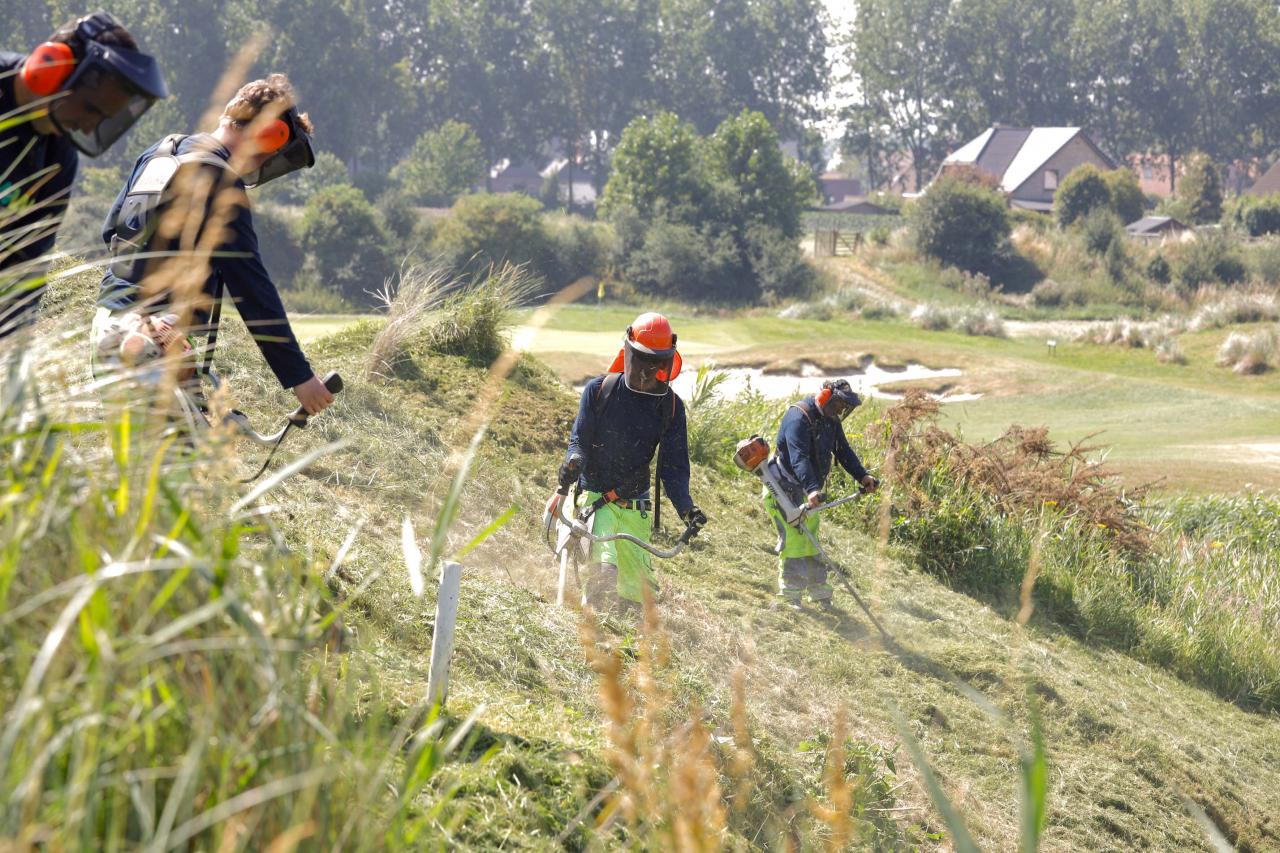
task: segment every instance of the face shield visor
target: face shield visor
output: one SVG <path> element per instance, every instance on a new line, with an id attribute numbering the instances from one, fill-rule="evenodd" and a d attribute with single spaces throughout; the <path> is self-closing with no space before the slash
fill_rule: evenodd
<path id="1" fill-rule="evenodd" d="M 168 92 L 155 59 L 143 53 L 119 47 L 103 45 L 85 38 L 85 54 L 49 109 L 49 118 L 59 132 L 82 152 L 94 158 L 104 153 L 160 98 L 167 97 Z"/>
<path id="2" fill-rule="evenodd" d="M 831 393 L 825 404 L 821 407 L 823 416 L 843 422 L 851 412 L 861 404 L 861 399 L 852 389 L 847 380 L 839 380 L 831 386 Z"/>
<path id="3" fill-rule="evenodd" d="M 675 347 L 675 337 L 673 334 L 671 348 L 659 350 L 651 349 L 628 338 L 623 341 L 623 365 L 624 381 L 629 389 L 636 392 L 658 396 L 666 395 L 670 382 L 678 376 L 681 366 L 681 358 Z"/>
<path id="4" fill-rule="evenodd" d="M 291 108 L 279 117 L 288 126 L 289 134 L 288 141 L 277 151 L 264 161 L 259 168 L 242 176 L 246 187 L 256 187 L 300 169 L 311 168 L 315 162 L 315 157 L 310 136 L 302 127 L 295 108 Z"/>

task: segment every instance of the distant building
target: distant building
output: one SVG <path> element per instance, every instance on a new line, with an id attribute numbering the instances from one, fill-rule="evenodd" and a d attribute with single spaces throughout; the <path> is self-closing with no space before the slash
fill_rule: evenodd
<path id="1" fill-rule="evenodd" d="M 895 211 L 874 203 L 861 196 L 849 196 L 839 201 L 824 205 L 819 209 L 826 212 L 842 212 L 866 215 L 894 215 Z"/>
<path id="2" fill-rule="evenodd" d="M 1246 192 L 1251 195 L 1264 196 L 1280 192 L 1280 161 L 1276 161 Z"/>
<path id="3" fill-rule="evenodd" d="M 539 169 L 528 163 L 510 164 L 503 168 L 497 169 L 490 179 L 488 187 L 489 191 L 496 194 L 504 193 L 521 192 L 535 197 L 539 195 L 542 187 L 544 176 Z"/>
<path id="4" fill-rule="evenodd" d="M 991 175 L 1014 207 L 1045 212 L 1051 210 L 1057 187 L 1071 170 L 1086 163 L 1091 163 L 1104 170 L 1115 169 L 1115 162 L 1096 145 L 1080 127 L 1009 128 L 997 125 L 990 128 L 946 158 L 938 172 L 940 176 L 957 167 L 972 167 Z"/>
<path id="5" fill-rule="evenodd" d="M 1165 154 L 1131 154 L 1128 159 L 1128 165 L 1137 177 L 1140 188 L 1145 195 L 1161 198 L 1167 198 L 1173 195 L 1175 182 L 1169 163 L 1170 158 Z M 1179 159 L 1178 163 L 1177 176 L 1181 177 L 1184 171 L 1184 160 Z"/>
<path id="6" fill-rule="evenodd" d="M 837 172 L 826 172 L 818 179 L 818 186 L 824 205 L 839 202 L 849 197 L 860 196 L 864 193 L 861 179 L 847 177 Z"/>
<path id="7" fill-rule="evenodd" d="M 1182 234 L 1193 234 L 1193 229 L 1173 217 L 1163 216 L 1148 216 L 1125 226 L 1126 233 L 1133 237 L 1162 240 L 1170 238 L 1180 239 Z"/>

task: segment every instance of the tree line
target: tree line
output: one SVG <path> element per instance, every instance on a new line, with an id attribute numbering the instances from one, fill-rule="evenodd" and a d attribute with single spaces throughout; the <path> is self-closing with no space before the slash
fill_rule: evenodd
<path id="1" fill-rule="evenodd" d="M 338 157 L 370 197 L 380 194 L 393 166 L 406 156 L 423 133 L 455 120 L 470 126 L 487 164 L 531 158 L 555 142 L 560 150 L 576 149 L 602 183 L 609 154 L 632 118 L 671 110 L 705 134 L 745 108 L 760 112 L 787 137 L 818 116 L 817 101 L 827 89 L 827 20 L 820 0 L 209 0 L 175 4 L 166 0 L 94 0 L 125 22 L 147 50 L 159 56 L 174 97 L 153 109 L 107 165 L 123 165 L 163 134 L 197 127 L 219 74 L 256 32 L 269 34 L 249 73 L 279 70 L 289 75 L 317 126 L 317 144 Z M 85 11 L 69 0 L 25 3 L 7 0 L 0 46 L 24 52 L 43 40 L 56 25 Z"/>
<path id="2" fill-rule="evenodd" d="M 1220 163 L 1270 157 L 1280 136 L 1280 8 L 1266 0 L 859 0 L 851 29 L 842 42 L 859 96 L 845 113 L 845 146 L 864 163 L 873 184 L 883 181 L 897 154 L 909 154 L 918 178 L 928 179 L 951 148 L 995 123 L 1018 126 L 1084 126 L 1109 151 L 1120 158 L 1136 152 L 1166 155 L 1175 163 L 1197 149 Z"/>

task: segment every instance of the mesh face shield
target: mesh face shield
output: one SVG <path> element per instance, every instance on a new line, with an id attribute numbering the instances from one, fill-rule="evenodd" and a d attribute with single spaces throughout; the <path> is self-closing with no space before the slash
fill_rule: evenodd
<path id="1" fill-rule="evenodd" d="M 85 53 L 55 102 L 50 105 L 49 118 L 59 132 L 70 140 L 77 149 L 89 156 L 100 156 L 128 131 L 157 100 L 167 96 L 168 92 L 155 59 L 143 53 L 114 46 L 107 46 L 85 39 Z"/>
<path id="2" fill-rule="evenodd" d="M 283 147 L 269 158 L 256 170 L 243 176 L 246 187 L 256 187 L 300 169 L 311 168 L 316 161 L 310 137 L 301 125 L 295 108 L 290 107 L 280 118 L 289 126 L 290 137 Z"/>
<path id="3" fill-rule="evenodd" d="M 843 422 L 851 412 L 861 404 L 861 399 L 853 390 L 847 380 L 840 379 L 834 382 L 829 386 L 831 391 L 830 397 L 822 408 L 823 415 Z"/>
<path id="4" fill-rule="evenodd" d="M 658 396 L 666 395 L 670 382 L 677 372 L 675 366 L 678 357 L 674 344 L 671 348 L 662 350 L 652 350 L 627 338 L 623 344 L 624 360 L 624 381 L 629 389 L 636 392 Z"/>

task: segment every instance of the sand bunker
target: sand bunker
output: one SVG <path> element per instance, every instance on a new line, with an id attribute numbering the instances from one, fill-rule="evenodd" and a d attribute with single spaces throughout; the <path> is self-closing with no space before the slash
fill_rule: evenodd
<path id="1" fill-rule="evenodd" d="M 899 367 L 883 367 L 869 361 L 863 367 L 828 372 L 809 362 L 801 362 L 799 373 L 766 373 L 761 368 L 747 367 L 716 368 L 716 372 L 726 376 L 717 389 L 724 398 L 733 398 L 749 388 L 771 398 L 783 399 L 816 393 L 826 378 L 845 377 L 861 396 L 891 400 L 901 399 L 903 394 L 881 390 L 879 386 L 911 381 L 954 378 L 962 375 L 960 370 L 952 368 L 935 369 L 912 363 Z M 688 367 L 673 383 L 678 394 L 687 399 L 692 395 L 697 371 Z M 981 394 L 947 393 L 930 395 L 941 402 L 961 402 L 979 399 Z"/>

